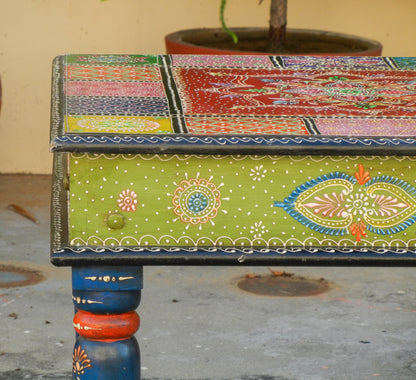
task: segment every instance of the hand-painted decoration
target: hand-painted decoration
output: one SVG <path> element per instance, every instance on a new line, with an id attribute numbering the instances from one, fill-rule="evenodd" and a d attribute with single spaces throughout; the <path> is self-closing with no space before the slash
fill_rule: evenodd
<path id="1" fill-rule="evenodd" d="M 135 310 L 139 306 L 142 286 L 142 265 L 213 264 L 318 265 L 323 262 L 333 265 L 367 264 L 416 265 L 416 58 L 400 57 L 211 56 L 169 55 L 78 55 L 58 56 L 53 63 L 51 146 L 54 156 L 54 177 L 52 193 L 52 260 L 56 265 L 72 265 L 74 315 L 73 326 L 77 334 L 73 355 L 73 380 L 140 380 L 140 351 L 134 335 L 141 322 Z"/>
<path id="2" fill-rule="evenodd" d="M 209 221 L 214 225 L 213 219 L 216 217 L 221 204 L 221 195 L 220 191 L 215 184 L 203 178 L 199 179 L 183 180 L 176 189 L 172 201 L 174 207 L 173 212 L 178 215 L 181 221 L 186 224 L 192 224 L 194 225 L 207 223 Z"/>
<path id="3" fill-rule="evenodd" d="M 82 350 L 80 346 L 79 346 L 74 349 L 73 358 L 73 362 L 72 366 L 73 368 L 73 372 L 76 377 L 77 380 L 81 378 L 79 376 L 84 374 L 87 369 L 91 368 L 91 361 L 92 360 L 88 359 L 88 356 L 85 352 L 85 350 Z"/>
<path id="4" fill-rule="evenodd" d="M 260 115 L 322 117 L 333 115 L 340 117 L 363 117 L 380 115 L 393 117 L 401 115 L 404 108 L 409 116 L 415 116 L 416 108 L 413 104 L 416 94 L 416 85 L 413 74 L 394 71 L 375 73 L 350 71 L 337 75 L 327 70 L 302 70 L 278 72 L 258 69 L 247 69 L 243 71 L 220 69 L 204 70 L 188 68 L 175 70 L 175 78 L 180 84 L 180 89 L 185 100 L 184 108 L 185 114 L 214 114 L 219 112 L 224 115 Z"/>
<path id="5" fill-rule="evenodd" d="M 126 189 L 121 192 L 117 201 L 119 208 L 123 211 L 129 212 L 133 212 L 136 211 L 136 206 L 138 202 L 137 198 L 137 194 L 129 189 Z"/>
<path id="6" fill-rule="evenodd" d="M 415 248 L 416 192 L 415 157 L 349 156 L 266 156 L 240 155 L 232 156 L 178 155 L 117 155 L 73 154 L 70 159 L 70 242 L 73 247 L 126 247 L 161 247 L 174 250 L 178 247 L 224 247 L 249 248 L 258 246 L 270 251 L 295 246 L 329 248 L 351 246 L 373 247 Z"/>
<path id="7" fill-rule="evenodd" d="M 416 189 L 405 181 L 388 175 L 379 176 L 372 179 L 369 172 L 365 170 L 363 165 L 359 163 L 357 172 L 352 176 L 340 172 L 330 173 L 316 178 L 301 185 L 283 202 L 275 202 L 274 206 L 281 207 L 295 219 L 304 225 L 323 234 L 336 236 L 350 234 L 355 237 L 356 242 L 360 242 L 363 237 L 367 237 L 367 231 L 382 235 L 393 235 L 406 229 L 416 221 Z"/>
<path id="8" fill-rule="evenodd" d="M 395 256 L 414 256 L 416 252 L 415 160 L 416 154 L 416 59 L 395 57 L 211 56 L 152 55 L 78 55 L 59 56 L 54 63 L 54 94 L 51 147 L 57 154 L 57 171 L 67 185 L 55 189 L 55 210 L 54 257 L 73 260 L 119 255 L 127 260 L 153 260 L 168 253 L 170 258 L 198 258 L 201 251 L 214 259 L 233 258 L 242 255 L 270 259 L 299 257 L 304 253 L 310 258 L 320 257 L 316 252 L 327 255 L 359 252 L 362 257 Z M 78 305 L 99 305 L 81 293 L 75 299 Z"/>
<path id="9" fill-rule="evenodd" d="M 76 311 L 73 322 L 73 326 L 77 334 L 77 338 L 73 355 L 73 380 L 112 379 L 140 379 L 140 356 L 138 344 L 133 335 L 139 329 L 140 319 L 135 310 L 139 304 L 142 285 L 142 267 L 119 267 L 115 268 L 102 266 L 104 267 L 81 267 L 73 268 L 73 298 Z"/>
<path id="10" fill-rule="evenodd" d="M 240 135 L 270 135 L 383 136 L 414 136 L 412 117 L 416 116 L 416 83 L 414 79 L 415 59 L 394 57 L 270 57 L 240 56 L 226 57 L 216 56 L 141 56 L 125 55 L 123 59 L 110 55 L 71 55 L 63 58 L 65 103 L 65 130 L 68 134 L 57 139 L 56 143 L 75 143 L 73 133 L 86 134 L 103 134 L 101 141 L 114 142 L 110 135 L 119 134 L 122 141 L 130 141 L 130 134 L 170 134 L 175 133 L 205 135 L 225 134 Z M 86 142 L 94 140 L 82 139 Z"/>
<path id="11" fill-rule="evenodd" d="M 104 116 L 97 116 L 91 115 L 90 117 L 72 116 L 68 118 L 68 128 L 73 132 L 107 133 L 121 133 L 125 134 L 146 133 L 171 133 L 170 123 L 166 119 L 154 117 L 154 118 L 133 117 L 129 116 L 124 117 Z"/>

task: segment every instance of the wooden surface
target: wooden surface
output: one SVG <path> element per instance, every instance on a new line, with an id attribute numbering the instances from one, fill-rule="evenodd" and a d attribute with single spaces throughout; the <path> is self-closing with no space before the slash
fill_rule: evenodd
<path id="1" fill-rule="evenodd" d="M 51 148 L 56 152 L 52 258 L 60 265 L 85 260 L 117 260 L 144 263 L 249 263 L 284 262 L 299 263 L 312 260 L 329 263 L 412 263 L 415 257 L 416 179 L 414 174 L 416 95 L 416 62 L 413 58 L 363 57 L 176 56 L 117 56 L 74 55 L 56 58 L 54 66 Z"/>

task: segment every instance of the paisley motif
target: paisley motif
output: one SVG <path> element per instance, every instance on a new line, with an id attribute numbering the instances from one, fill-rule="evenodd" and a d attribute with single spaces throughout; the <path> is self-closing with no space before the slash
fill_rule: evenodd
<path id="1" fill-rule="evenodd" d="M 406 182 L 397 178 L 385 175 L 372 178 L 369 172 L 365 170 L 363 165 L 359 163 L 357 172 L 353 176 L 340 172 L 333 172 L 309 181 L 298 187 L 282 202 L 275 202 L 273 206 L 283 208 L 289 215 L 308 228 L 326 235 L 339 236 L 350 234 L 355 237 L 356 242 L 360 242 L 362 237 L 366 237 L 368 231 L 379 235 L 394 234 L 402 231 L 411 225 L 416 221 L 416 189 Z"/>
<path id="2" fill-rule="evenodd" d="M 416 189 L 412 186 L 401 180 L 388 176 L 383 176 L 376 178 L 369 182 L 367 188 L 368 193 L 373 199 L 373 212 L 366 215 L 366 219 L 368 224 L 368 230 L 380 234 L 393 234 L 402 231 L 415 222 L 416 218 Z"/>

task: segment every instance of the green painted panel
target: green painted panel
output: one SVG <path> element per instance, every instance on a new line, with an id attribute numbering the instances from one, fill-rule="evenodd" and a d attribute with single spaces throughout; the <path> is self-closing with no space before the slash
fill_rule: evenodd
<path id="1" fill-rule="evenodd" d="M 155 55 L 113 55 L 107 54 L 109 55 L 74 54 L 65 56 L 67 63 L 74 64 L 95 65 L 93 64 L 108 65 L 146 65 L 153 64 L 155 65 L 159 63 L 159 58 Z"/>
<path id="2" fill-rule="evenodd" d="M 69 201 L 69 233 L 71 246 L 170 246 L 299 247 L 415 247 L 416 191 L 416 157 L 270 156 L 135 155 L 83 154 L 69 155 L 70 180 Z"/>

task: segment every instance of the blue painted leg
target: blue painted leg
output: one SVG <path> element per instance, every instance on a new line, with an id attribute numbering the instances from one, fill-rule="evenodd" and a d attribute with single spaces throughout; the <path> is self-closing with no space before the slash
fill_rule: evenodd
<path id="1" fill-rule="evenodd" d="M 140 321 L 139 317 L 135 310 L 139 306 L 142 286 L 142 267 L 118 267 L 99 266 L 95 267 L 74 267 L 72 270 L 73 296 L 76 312 L 74 319 L 74 327 L 77 333 L 77 337 L 73 357 L 73 380 L 140 380 L 140 353 L 138 344 L 134 336 L 139 327 Z"/>

